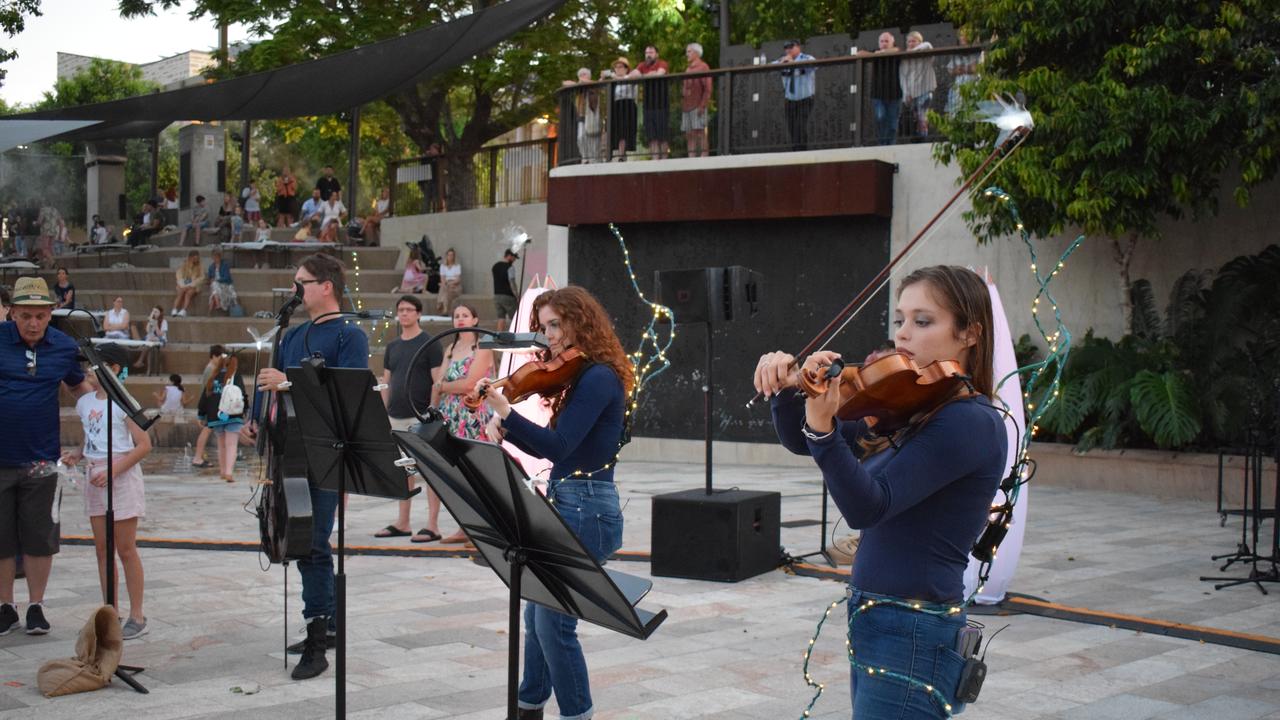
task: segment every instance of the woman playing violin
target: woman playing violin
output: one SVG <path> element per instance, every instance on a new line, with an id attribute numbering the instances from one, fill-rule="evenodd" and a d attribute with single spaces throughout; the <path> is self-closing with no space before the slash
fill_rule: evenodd
<path id="1" fill-rule="evenodd" d="M 1007 441 L 1001 413 L 993 407 L 993 324 L 990 297 L 983 279 L 965 268 L 936 265 L 910 273 L 899 285 L 894 321 L 896 349 L 922 367 L 939 360 L 955 360 L 971 379 L 972 392 L 962 390 L 938 407 L 923 410 L 888 441 L 868 438 L 866 422 L 838 420 L 840 377 L 832 379 L 825 393 L 807 399 L 795 391 L 799 377 L 792 355 L 776 352 L 762 356 L 755 373 L 756 390 L 772 398 L 774 425 L 782 444 L 794 453 L 812 456 L 846 522 L 863 533 L 850 581 L 850 640 L 855 659 L 863 665 L 888 669 L 940 690 L 954 713 L 962 707 L 955 697 L 964 660 L 956 650 L 959 630 L 966 624 L 965 614 L 944 612 L 962 604 L 968 553 L 986 524 L 991 501 L 1003 474 Z M 920 685 L 854 670 L 851 675 L 854 718 L 947 716 L 935 698 Z M 883 603 L 853 617 L 854 609 L 881 598 L 913 601 L 938 615 Z M 819 372 L 840 355 L 821 350 L 805 358 L 803 370 Z"/>
<path id="2" fill-rule="evenodd" d="M 551 348 L 544 353 L 544 362 L 573 347 L 589 358 L 578 375 L 563 391 L 550 398 L 552 413 L 549 427 L 539 427 L 512 409 L 507 397 L 486 378 L 478 388 L 495 415 L 487 433 L 495 440 L 504 437 L 526 453 L 553 461 L 547 496 L 586 549 L 601 563 L 621 547 L 623 523 L 612 467 L 623 432 L 626 402 L 633 384 L 632 369 L 605 310 L 593 296 L 580 287 L 572 286 L 543 293 L 533 303 L 532 329 L 545 335 Z M 554 691 L 562 718 L 590 718 L 594 712 L 585 660 L 576 633 L 576 619 L 531 603 L 525 609 L 524 675 L 518 694 L 521 720 L 541 720 L 544 706 Z"/>

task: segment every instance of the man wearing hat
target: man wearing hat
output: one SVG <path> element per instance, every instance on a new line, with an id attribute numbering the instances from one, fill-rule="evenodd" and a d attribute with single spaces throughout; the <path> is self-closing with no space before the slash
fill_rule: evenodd
<path id="1" fill-rule="evenodd" d="M 814 101 L 815 83 L 815 70 L 813 66 L 796 67 L 782 70 L 785 104 L 785 114 L 793 151 L 807 150 L 808 134 L 808 124 Z M 814 56 L 804 53 L 799 40 L 788 40 L 784 45 L 785 54 L 774 63 L 783 64 L 814 60 Z"/>
<path id="2" fill-rule="evenodd" d="M 518 254 L 508 248 L 504 253 L 502 260 L 496 262 L 492 269 L 495 303 L 499 320 L 498 329 L 506 329 L 508 320 L 515 316 L 517 305 L 514 277 L 514 261 L 518 258 Z"/>
<path id="3" fill-rule="evenodd" d="M 21 626 L 14 595 L 15 556 L 22 547 L 29 600 L 25 625 L 27 634 L 45 634 L 51 629 L 43 614 L 42 605 L 54 555 L 59 549 L 56 463 L 60 455 L 59 385 L 65 383 L 76 397 L 93 390 L 79 364 L 77 345 L 70 337 L 49 325 L 55 301 L 44 279 L 36 277 L 21 277 L 14 287 L 9 321 L 0 324 L 0 416 L 0 426 L 6 429 L 5 443 L 0 443 L 0 636 Z"/>

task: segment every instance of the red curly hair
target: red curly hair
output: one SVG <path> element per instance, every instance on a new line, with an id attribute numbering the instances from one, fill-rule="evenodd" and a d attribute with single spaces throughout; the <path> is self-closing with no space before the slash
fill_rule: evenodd
<path id="1" fill-rule="evenodd" d="M 568 326 L 573 334 L 574 346 L 587 356 L 589 360 L 609 367 L 617 376 L 623 387 L 625 396 L 629 398 L 634 385 L 633 368 L 614 331 L 612 321 L 598 300 L 582 287 L 569 286 L 543 293 L 536 298 L 532 307 L 530 327 L 533 332 L 542 332 L 539 316 L 542 307 L 549 306 L 560 316 L 563 325 Z M 558 417 L 564 398 L 564 394 L 551 400 L 553 424 Z M 549 351 L 543 351 L 543 360 L 551 359 Z"/>

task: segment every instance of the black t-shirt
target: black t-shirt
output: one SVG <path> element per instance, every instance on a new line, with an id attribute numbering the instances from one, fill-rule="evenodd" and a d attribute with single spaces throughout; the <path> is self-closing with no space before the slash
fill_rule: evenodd
<path id="1" fill-rule="evenodd" d="M 75 302 L 74 295 L 75 287 L 73 283 L 69 283 L 65 288 L 57 284 L 54 285 L 54 290 L 58 300 L 59 306 L 71 309 L 75 309 Z M 65 304 L 67 294 L 72 294 L 72 301 Z"/>
<path id="2" fill-rule="evenodd" d="M 504 260 L 499 260 L 492 268 L 494 291 L 495 295 L 503 295 L 514 296 L 514 292 L 511 285 L 509 273 L 511 268 L 511 264 Z"/>
<path id="3" fill-rule="evenodd" d="M 388 414 L 394 418 L 414 418 L 414 406 L 420 411 L 425 410 L 429 404 L 432 385 L 431 369 L 442 364 L 442 349 L 440 343 L 435 344 L 419 355 L 410 372 L 409 365 L 414 355 L 430 340 L 430 335 L 424 332 L 409 340 L 397 338 L 386 346 L 384 358 L 384 368 L 390 372 Z M 409 383 L 410 376 L 412 381 L 413 404 L 410 406 Z"/>
<path id="4" fill-rule="evenodd" d="M 341 186 L 336 177 L 328 177 L 322 176 L 317 181 L 315 187 L 320 190 L 322 200 L 327 202 L 332 192 L 341 190 Z"/>
<path id="5" fill-rule="evenodd" d="M 899 76 L 900 58 L 895 54 L 890 54 L 886 57 L 878 57 L 873 60 L 873 65 L 870 97 L 874 99 L 888 101 L 901 99 L 902 94 Z"/>

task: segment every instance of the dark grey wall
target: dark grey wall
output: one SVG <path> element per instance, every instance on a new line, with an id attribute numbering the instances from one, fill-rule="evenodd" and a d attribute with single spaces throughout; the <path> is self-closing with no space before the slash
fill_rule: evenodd
<path id="1" fill-rule="evenodd" d="M 775 441 L 767 403 L 749 410 L 743 406 L 753 393 L 750 376 L 760 355 L 771 350 L 797 351 L 841 309 L 888 261 L 889 221 L 883 218 L 860 217 L 738 222 L 637 224 L 622 227 L 640 289 L 652 300 L 654 270 L 741 265 L 763 274 L 761 311 L 754 319 L 721 326 L 713 334 L 715 399 L 713 438 L 731 441 Z M 637 413 L 634 435 L 653 437 L 703 439 L 703 384 L 705 372 L 705 331 L 702 325 L 679 325 L 670 356 L 673 366 L 650 382 Z M 569 231 L 569 281 L 586 288 L 599 298 L 613 318 L 625 351 L 634 353 L 650 314 L 631 288 L 618 242 L 606 226 L 577 226 Z M 857 361 L 886 338 L 888 297 L 883 290 L 830 347 Z"/>

